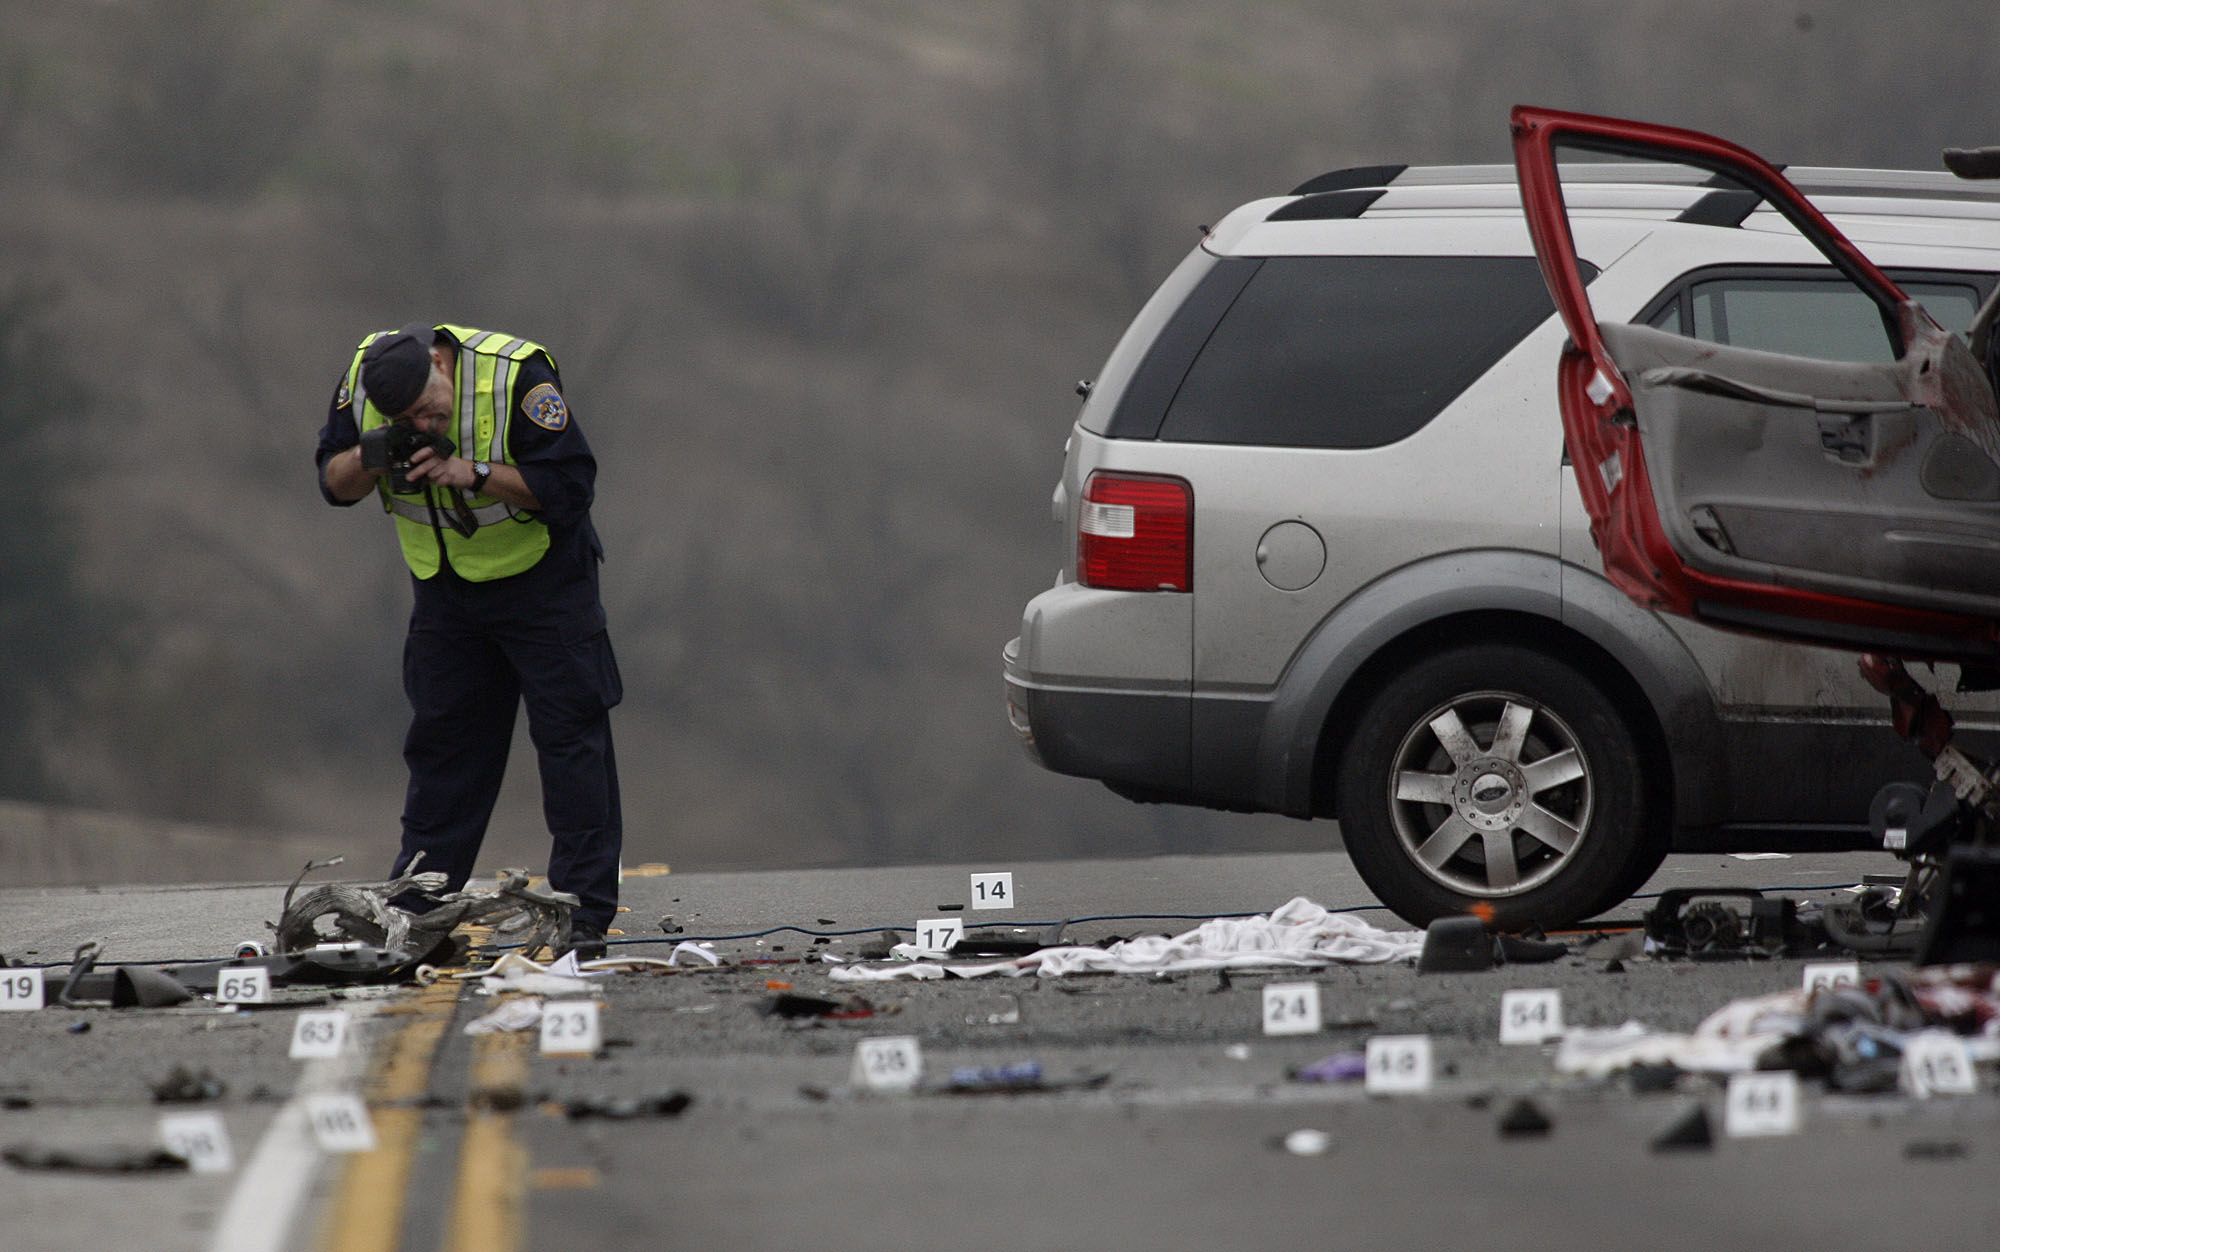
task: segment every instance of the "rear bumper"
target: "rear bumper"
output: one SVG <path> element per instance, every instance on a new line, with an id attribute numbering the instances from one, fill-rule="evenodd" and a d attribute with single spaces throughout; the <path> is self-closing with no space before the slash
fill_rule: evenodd
<path id="1" fill-rule="evenodd" d="M 1188 693 L 1048 683 L 1025 671 L 1019 661 L 1020 642 L 1013 639 L 1004 649 L 1004 684 L 1009 723 L 1028 753 L 1041 765 L 1056 772 L 1098 780 L 1118 788 L 1183 799 L 1191 784 L 1190 762 L 1192 701 Z"/>

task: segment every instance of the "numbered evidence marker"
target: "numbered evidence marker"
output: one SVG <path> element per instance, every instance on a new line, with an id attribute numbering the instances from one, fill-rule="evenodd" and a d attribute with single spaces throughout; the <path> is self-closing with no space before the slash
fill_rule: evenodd
<path id="1" fill-rule="evenodd" d="M 1366 1088 L 1368 1092 L 1422 1092 L 1430 1089 L 1432 1057 L 1430 1038 L 1424 1035 L 1369 1037 L 1366 1046 Z"/>
<path id="2" fill-rule="evenodd" d="M 241 1003 L 260 1004 L 268 1002 L 270 985 L 268 968 L 261 966 L 223 969 L 219 971 L 216 989 L 216 999 L 222 1003 Z"/>
<path id="3" fill-rule="evenodd" d="M 1802 987 L 1806 996 L 1812 994 L 1821 989 L 1829 990 L 1842 985 L 1856 987 L 1861 985 L 1860 965 L 1856 961 L 1843 962 L 1816 963 L 1804 965 Z"/>
<path id="4" fill-rule="evenodd" d="M 1917 1035 L 1905 1044 L 1903 1060 L 1903 1079 L 1912 1094 L 1922 1098 L 1938 1093 L 1967 1094 L 1977 1091 L 1977 1076 L 1962 1039 L 1944 1032 L 1930 1032 Z"/>
<path id="5" fill-rule="evenodd" d="M 159 1136 L 165 1150 L 186 1160 L 191 1170 L 197 1173 L 229 1173 L 235 1166 L 228 1134 L 222 1118 L 215 1112 L 167 1113 L 159 1118 Z"/>
<path id="6" fill-rule="evenodd" d="M 963 931 L 963 922 L 956 918 L 929 918 L 916 921 L 915 942 L 918 947 L 935 952 L 948 952 L 956 946 Z"/>
<path id="7" fill-rule="evenodd" d="M 1279 983 L 1263 987 L 1263 1033 L 1269 1036 L 1315 1034 L 1322 1030 L 1320 989 L 1316 983 Z"/>
<path id="8" fill-rule="evenodd" d="M 348 1013 L 342 1010 L 302 1012 L 296 1016 L 289 1052 L 290 1059 L 313 1059 L 337 1057 L 341 1055 L 348 1022 Z"/>
<path id="9" fill-rule="evenodd" d="M 1799 1085 L 1792 1071 L 1734 1074 L 1729 1081 L 1724 1122 L 1725 1133 L 1732 1137 L 1791 1135 L 1798 1130 L 1800 1122 Z"/>
<path id="10" fill-rule="evenodd" d="M 1564 1032 L 1560 993 L 1557 989 L 1514 989 L 1502 993 L 1499 1038 L 1501 1044 L 1536 1044 L 1559 1038 Z"/>
<path id="11" fill-rule="evenodd" d="M 1014 905 L 1014 888 L 1011 872 L 975 873 L 970 875 L 970 893 L 968 897 L 971 908 L 978 910 L 1011 909 Z"/>
<path id="12" fill-rule="evenodd" d="M 587 1000 L 564 1001 L 553 999 L 545 1002 L 541 1023 L 539 1049 L 542 1054 L 560 1054 L 564 1055 L 595 1054 L 603 1046 L 598 1002 Z"/>
<path id="13" fill-rule="evenodd" d="M 330 1153 L 369 1152 L 376 1146 L 369 1114 L 361 1097 L 354 1093 L 320 1093 L 304 1096 L 304 1103 L 314 1136 L 322 1150 Z"/>
<path id="14" fill-rule="evenodd" d="M 0 969 L 0 1011 L 23 1011 L 38 1010 L 44 1008 L 44 975 L 42 970 L 22 968 Z"/>
<path id="15" fill-rule="evenodd" d="M 914 1087 L 922 1076 L 922 1059 L 917 1039 L 912 1036 L 867 1037 L 858 1041 L 853 1060 L 850 1080 L 853 1086 L 882 1091 L 905 1091 Z"/>

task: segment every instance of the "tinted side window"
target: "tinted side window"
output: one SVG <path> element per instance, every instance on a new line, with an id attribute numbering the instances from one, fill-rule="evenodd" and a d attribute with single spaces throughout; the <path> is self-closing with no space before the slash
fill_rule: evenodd
<path id="1" fill-rule="evenodd" d="M 1196 354 L 1165 414 L 1157 437 L 1165 441 L 1341 448 L 1378 447 L 1416 432 L 1554 312 L 1534 259 L 1503 257 L 1286 257 L 1265 258 Z"/>
<path id="2" fill-rule="evenodd" d="M 1885 362 L 1893 359 L 1893 347 L 1876 305 L 1845 278 L 1791 272 L 1694 276 L 1677 295 L 1651 305 L 1654 315 L 1641 319 L 1654 327 L 1720 343 L 1791 355 L 1850 362 Z M 1899 272 L 1891 275 L 1945 328 L 1961 331 L 1970 323 L 1981 303 L 1981 286 L 1967 281 L 1937 281 Z"/>
<path id="3" fill-rule="evenodd" d="M 1700 283 L 1689 292 L 1696 337 L 1733 345 L 1793 355 L 1848 362 L 1880 362 L 1893 360 L 1893 349 L 1876 305 L 1846 280 L 1820 281 L 1732 279 Z M 1942 325 L 1963 328 L 1970 322 L 1977 298 L 1968 286 L 1906 287 Z"/>

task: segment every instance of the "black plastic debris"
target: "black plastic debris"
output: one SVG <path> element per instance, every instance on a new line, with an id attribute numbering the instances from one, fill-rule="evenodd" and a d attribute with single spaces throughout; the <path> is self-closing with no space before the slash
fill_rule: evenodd
<path id="1" fill-rule="evenodd" d="M 100 1146 L 80 1148 L 42 1148 L 35 1145 L 15 1144 L 0 1150 L 0 1160 L 17 1169 L 27 1171 L 126 1174 L 185 1170 L 188 1166 L 187 1160 L 164 1149 L 138 1146 Z"/>
<path id="2" fill-rule="evenodd" d="M 1549 1134 L 1554 1124 L 1547 1114 L 1532 1101 L 1525 1097 L 1515 1099 L 1500 1118 L 1497 1127 L 1500 1137 L 1533 1137 Z"/>
<path id="3" fill-rule="evenodd" d="M 566 1116 L 571 1120 L 599 1119 L 609 1120 L 663 1119 L 678 1116 L 693 1103 L 693 1097 L 685 1091 L 675 1090 L 660 1095 L 632 1098 L 581 1099 L 568 1101 L 565 1106 Z"/>
<path id="4" fill-rule="evenodd" d="M 875 1016 L 875 1007 L 865 998 L 856 994 L 837 999 L 794 992 L 778 992 L 763 1003 L 764 1014 L 785 1019 L 861 1020 Z"/>
<path id="5" fill-rule="evenodd" d="M 887 930 L 862 944 L 857 953 L 857 959 L 865 961 L 883 960 L 889 958 L 894 946 L 904 941 L 902 936 L 896 931 Z"/>
<path id="6" fill-rule="evenodd" d="M 228 1086 L 206 1069 L 192 1071 L 182 1064 L 175 1066 L 165 1078 L 150 1085 L 155 1103 L 193 1103 L 222 1098 Z"/>
<path id="7" fill-rule="evenodd" d="M 1426 932 L 1416 971 L 1421 974 L 1464 972 L 1478 972 L 1511 964 L 1531 964 L 1555 961 L 1569 952 L 1567 945 L 1494 932 L 1481 920 L 1468 916 L 1441 918 L 1432 922 Z"/>
<path id="8" fill-rule="evenodd" d="M 128 965 L 110 970 L 94 970 L 101 945 L 95 942 L 81 946 L 71 968 L 45 970 L 48 1002 L 64 1007 L 166 1007 L 192 1000 L 194 992 L 160 969 Z"/>
<path id="9" fill-rule="evenodd" d="M 949 956 L 993 958 L 1010 958 L 1030 955 L 1040 950 L 1042 946 L 1038 939 L 1016 935 L 975 934 L 966 932 L 949 951 Z"/>
<path id="10" fill-rule="evenodd" d="M 0 1109 L 15 1111 L 27 1110 L 35 1107 L 35 1101 L 27 1095 L 19 1093 L 10 1093 L 0 1096 Z"/>
<path id="11" fill-rule="evenodd" d="M 672 914 L 663 914 L 659 920 L 659 927 L 663 933 L 672 934 L 681 934 L 684 929 L 679 920 Z"/>
<path id="12" fill-rule="evenodd" d="M 1627 1074 L 1630 1090 L 1637 1094 L 1648 1094 L 1673 1091 L 1684 1074 L 1681 1067 L 1669 1062 L 1649 1064 L 1635 1061 L 1628 1069 Z"/>
<path id="13" fill-rule="evenodd" d="M 78 1035 L 89 1033 L 93 1024 L 87 1020 L 80 1020 L 69 1025 L 66 1029 L 67 1033 Z"/>
<path id="14" fill-rule="evenodd" d="M 1655 1152 L 1708 1150 L 1713 1147 L 1714 1137 L 1705 1108 L 1695 1102 L 1687 1113 L 1666 1129 L 1652 1143 L 1651 1147 Z"/>

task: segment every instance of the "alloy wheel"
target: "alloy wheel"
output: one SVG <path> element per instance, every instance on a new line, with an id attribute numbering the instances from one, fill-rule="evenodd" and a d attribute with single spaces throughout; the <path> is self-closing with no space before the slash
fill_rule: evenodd
<path id="1" fill-rule="evenodd" d="M 1391 820 L 1404 850 L 1422 872 L 1451 890 L 1473 897 L 1494 898 L 1518 894 L 1548 881 L 1573 857 L 1590 827 L 1593 792 L 1591 765 L 1572 729 L 1552 710 L 1509 692 L 1474 692 L 1445 703 L 1413 723 L 1393 756 L 1387 784 Z"/>

